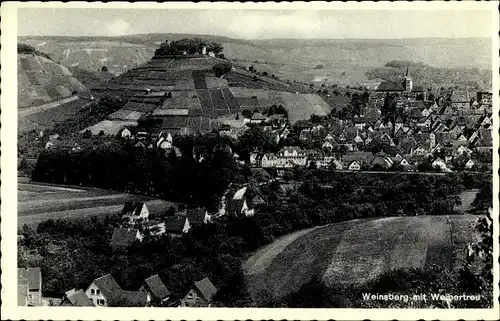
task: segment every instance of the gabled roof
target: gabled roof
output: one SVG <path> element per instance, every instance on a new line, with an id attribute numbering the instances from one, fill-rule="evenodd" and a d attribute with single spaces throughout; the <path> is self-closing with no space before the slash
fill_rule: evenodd
<path id="1" fill-rule="evenodd" d="M 210 278 L 205 278 L 201 280 L 194 283 L 195 288 L 198 290 L 206 301 L 210 302 L 214 296 L 216 294 L 217 290 L 210 280 L 208 279 Z"/>
<path id="2" fill-rule="evenodd" d="M 171 294 L 170 292 L 162 281 L 158 274 L 157 274 L 145 279 L 145 283 L 154 297 L 156 298 L 154 299 L 162 300 L 167 297 Z"/>
<path id="3" fill-rule="evenodd" d="M 376 91 L 405 91 L 405 89 L 402 83 L 396 82 L 383 81 L 377 88 Z"/>
<path id="4" fill-rule="evenodd" d="M 359 163 L 369 163 L 373 157 L 371 152 L 351 152 L 351 153 L 344 154 L 342 158 L 342 162 L 345 163 L 343 164 L 350 163 L 353 161 L 357 161 Z"/>
<path id="5" fill-rule="evenodd" d="M 127 201 L 124 206 L 122 210 L 122 217 L 123 215 L 132 216 L 139 216 L 143 207 L 144 205 L 145 207 L 145 203 L 141 202 L 139 202 Z"/>
<path id="6" fill-rule="evenodd" d="M 128 291 L 122 290 L 119 294 L 119 299 L 123 300 L 127 306 L 146 306 L 148 301 L 148 294 L 142 291 Z"/>
<path id="7" fill-rule="evenodd" d="M 119 294 L 123 291 L 119 285 L 116 280 L 115 280 L 111 274 L 107 274 L 103 276 L 94 280 L 93 282 L 99 289 L 105 298 L 113 300 L 121 295 Z"/>
<path id="8" fill-rule="evenodd" d="M 205 209 L 197 208 L 199 209 L 195 209 L 191 208 L 193 209 L 187 209 L 186 214 L 186 215 L 189 220 L 190 224 L 194 225 L 197 224 L 203 224 L 204 222 L 206 211 Z"/>
<path id="9" fill-rule="evenodd" d="M 408 117 L 411 118 L 420 118 L 425 117 L 422 114 L 422 110 L 418 107 L 410 107 L 407 111 Z"/>
<path id="10" fill-rule="evenodd" d="M 167 217 L 165 223 L 165 228 L 166 232 L 181 233 L 187 220 L 190 221 L 185 217 Z"/>
<path id="11" fill-rule="evenodd" d="M 87 297 L 87 296 L 84 291 L 80 289 L 80 290 L 77 291 L 74 289 L 71 290 L 66 292 L 65 295 L 69 302 L 74 306 L 95 306 L 95 305 L 91 299 Z"/>
<path id="12" fill-rule="evenodd" d="M 253 114 L 251 118 L 253 120 L 265 120 L 266 118 L 262 113 L 258 112 L 257 112 Z"/>
<path id="13" fill-rule="evenodd" d="M 228 199 L 226 205 L 226 212 L 237 214 L 241 213 L 245 199 Z"/>
<path id="14" fill-rule="evenodd" d="M 132 245 L 137 239 L 137 235 L 139 231 L 135 229 L 115 228 L 113 232 L 112 238 L 110 243 L 112 247 L 126 247 Z"/>
<path id="15" fill-rule="evenodd" d="M 21 284 L 27 285 L 29 290 L 31 291 L 42 290 L 40 289 L 41 277 L 41 268 L 39 267 L 36 267 L 32 268 L 18 268 L 18 283 Z"/>

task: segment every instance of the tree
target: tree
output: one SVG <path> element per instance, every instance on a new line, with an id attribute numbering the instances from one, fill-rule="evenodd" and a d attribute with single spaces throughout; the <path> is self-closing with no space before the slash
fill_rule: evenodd
<path id="1" fill-rule="evenodd" d="M 493 300 L 493 227 L 492 208 L 490 208 L 485 217 L 478 218 L 475 227 L 480 236 L 479 240 L 468 245 L 466 261 L 461 272 L 462 282 L 468 285 L 472 285 L 473 289 L 480 292 L 482 300 L 486 306 L 492 306 Z M 474 275 L 471 271 L 473 264 L 479 260 L 482 266 L 481 272 L 478 276 Z"/>
<path id="2" fill-rule="evenodd" d="M 232 70 L 232 65 L 228 63 L 220 63 L 215 65 L 214 65 L 212 69 L 217 77 L 221 77 L 226 74 Z"/>
<path id="3" fill-rule="evenodd" d="M 108 67 L 106 66 L 102 66 L 101 71 L 104 72 L 108 72 Z"/>

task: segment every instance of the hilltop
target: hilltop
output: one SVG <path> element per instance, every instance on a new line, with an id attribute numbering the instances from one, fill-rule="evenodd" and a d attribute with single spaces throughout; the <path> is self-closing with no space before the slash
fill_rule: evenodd
<path id="1" fill-rule="evenodd" d="M 289 234 L 262 248 L 252 255 L 243 266 L 246 277 L 247 286 L 252 296 L 256 299 L 264 292 L 277 299 L 299 290 L 301 286 L 315 278 L 319 279 L 328 286 L 347 284 L 356 285 L 372 280 L 384 272 L 399 269 L 425 268 L 435 264 L 451 270 L 460 267 L 464 261 L 466 243 L 473 240 L 473 223 L 477 216 L 465 215 L 442 216 L 394 217 L 376 219 L 354 220 L 318 227 Z"/>

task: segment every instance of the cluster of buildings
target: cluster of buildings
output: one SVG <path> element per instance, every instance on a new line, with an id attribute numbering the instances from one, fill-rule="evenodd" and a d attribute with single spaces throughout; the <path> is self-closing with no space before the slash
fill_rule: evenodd
<path id="1" fill-rule="evenodd" d="M 231 218 L 243 216 L 254 216 L 257 206 L 266 203 L 266 198 L 257 186 L 243 186 L 234 190 L 229 189 L 222 198 L 218 211 L 209 213 L 208 210 L 201 208 L 174 209 L 170 215 L 164 213 L 155 216 L 154 220 L 145 202 L 126 202 L 121 212 L 121 226 L 114 228 L 110 241 L 110 246 L 115 250 L 119 250 L 128 248 L 136 242 L 142 242 L 146 236 L 156 237 L 157 236 L 168 235 L 172 237 L 179 237 L 187 233 L 194 227 L 213 222 L 214 219 Z"/>
<path id="2" fill-rule="evenodd" d="M 72 289 L 66 292 L 62 298 L 55 305 L 63 306 L 86 307 L 130 306 L 141 307 L 167 306 L 174 307 L 209 307 L 217 291 L 210 279 L 206 277 L 193 283 L 190 287 L 180 299 L 173 299 L 171 293 L 158 274 L 153 275 L 145 279 L 139 289 L 134 291 L 124 290 L 111 274 L 107 274 L 92 281 L 86 290 L 80 289 Z M 44 305 L 42 298 L 42 273 L 39 267 L 32 268 L 18 268 L 18 306 L 40 306 Z"/>
<path id="3" fill-rule="evenodd" d="M 296 127 L 299 139 L 303 146 L 314 146 L 306 149 L 295 146 L 286 146 L 276 153 L 264 153 L 256 151 L 250 155 L 250 164 L 254 167 L 281 169 L 311 166 L 341 170 L 382 170 L 391 168 L 399 170 L 414 171 L 424 162 L 430 167 L 443 171 L 462 170 L 473 170 L 491 166 L 491 160 L 485 163 L 485 157 L 475 158 L 476 154 L 491 155 L 492 149 L 492 124 L 491 93 L 479 92 L 476 99 L 468 99 L 461 98 L 449 101 L 428 101 L 426 91 L 420 86 L 414 86 L 408 72 L 402 84 L 384 82 L 371 94 L 368 105 L 362 108 L 359 115 L 355 115 L 350 119 L 324 119 L 319 123 L 305 122 Z M 396 94 L 396 116 L 391 119 L 382 115 L 384 100 L 388 94 Z"/>

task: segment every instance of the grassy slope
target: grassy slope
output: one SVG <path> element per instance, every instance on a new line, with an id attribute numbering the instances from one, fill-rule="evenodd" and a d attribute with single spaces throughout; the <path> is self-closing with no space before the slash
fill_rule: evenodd
<path id="1" fill-rule="evenodd" d="M 476 216 L 462 215 L 464 216 L 414 217 L 400 217 L 369 220 L 350 221 L 326 226 L 307 233 L 296 239 L 274 256 L 265 257 L 271 262 L 261 262 L 257 264 L 269 266 L 261 273 L 247 275 L 247 281 L 250 291 L 254 297 L 258 298 L 260 292 L 265 289 L 276 298 L 299 289 L 301 285 L 309 281 L 315 276 L 322 278 L 326 284 L 345 283 L 362 283 L 386 271 L 397 268 L 425 267 L 431 264 L 454 268 L 463 262 L 463 249 L 466 243 L 473 240 L 472 231 Z M 259 257 L 251 257 L 247 262 L 259 262 Z M 261 250 L 255 255 L 259 256 L 266 252 Z M 252 269 L 247 265 L 247 270 Z"/>

